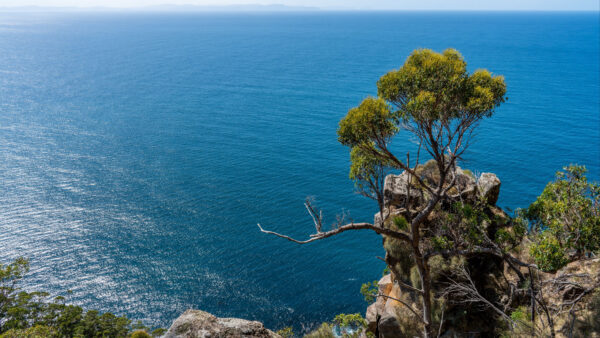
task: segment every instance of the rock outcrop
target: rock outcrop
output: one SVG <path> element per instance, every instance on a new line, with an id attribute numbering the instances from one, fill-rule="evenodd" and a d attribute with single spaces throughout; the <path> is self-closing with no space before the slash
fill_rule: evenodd
<path id="1" fill-rule="evenodd" d="M 554 273 L 538 271 L 529 252 L 531 242 L 502 209 L 496 206 L 500 191 L 501 182 L 494 173 L 483 173 L 477 177 L 467 170 L 456 168 L 454 184 L 448 191 L 449 196 L 438 205 L 421 224 L 421 230 L 437 240 L 420 243 L 423 247 L 441 251 L 427 260 L 433 295 L 443 295 L 443 302 L 432 302 L 432 314 L 439 317 L 443 312 L 444 320 L 439 332 L 441 337 L 478 337 L 497 336 L 508 333 L 519 337 L 532 336 L 532 326 L 536 328 L 536 336 L 570 337 L 575 336 L 600 338 L 600 258 L 587 257 L 571 262 Z M 405 242 L 383 235 L 383 244 L 391 274 L 385 275 L 378 283 L 378 298 L 366 310 L 367 331 L 378 337 L 389 338 L 422 336 L 422 325 L 412 311 L 420 312 L 422 299 L 405 286 L 419 289 L 421 281 L 412 257 L 413 252 Z M 420 189 L 420 181 L 406 172 L 399 175 L 388 175 L 384 181 L 384 221 L 378 212 L 373 222 L 379 226 L 409 231 L 406 222 L 423 208 L 430 198 L 426 189 Z M 433 185 L 440 179 L 435 163 L 431 161 L 415 168 L 415 174 L 425 183 Z M 469 293 L 451 292 L 447 290 L 468 290 L 468 288 L 449 289 L 449 285 L 458 285 L 456 280 L 469 281 L 476 291 Z M 438 248 L 446 248 L 450 241 L 454 247 L 464 248 L 467 254 L 457 255 L 446 254 Z M 479 245 L 484 242 L 483 250 L 469 252 L 471 245 Z M 531 316 L 532 295 L 535 295 L 535 315 Z M 513 259 L 507 259 L 503 252 L 508 252 Z M 496 251 L 501 245 L 505 245 L 503 251 Z M 464 240 L 472 235 L 475 240 Z M 455 209 L 460 201 L 460 209 Z M 461 223 L 451 221 L 460 219 Z"/>
<path id="2" fill-rule="evenodd" d="M 420 309 L 419 300 L 412 294 L 404 292 L 394 280 L 401 280 L 406 284 L 414 284 L 411 268 L 414 268 L 410 250 L 402 243 L 384 236 L 384 248 L 386 249 L 388 262 L 392 262 L 397 267 L 394 271 L 402 275 L 396 276 L 393 273 L 385 276 L 380 280 L 377 301 L 369 306 L 366 312 L 367 330 L 379 337 L 387 338 L 420 335 L 420 326 L 408 308 L 397 300 L 400 300 L 414 309 Z M 469 171 L 457 167 L 454 173 L 454 184 L 448 192 L 450 200 L 459 201 L 473 205 L 483 205 L 483 210 L 490 215 L 490 222 L 484 227 L 491 237 L 500 228 L 506 226 L 507 215 L 500 209 L 495 206 L 500 192 L 500 181 L 494 173 L 484 173 L 477 177 Z M 396 175 L 387 175 L 384 184 L 384 212 L 387 220 L 421 209 L 430 198 L 426 190 L 417 188 L 421 185 L 416 178 L 406 172 Z M 493 255 L 481 254 L 463 263 L 472 271 L 480 271 L 481 275 L 474 281 L 483 289 L 489 290 L 491 299 L 496 297 L 495 290 L 503 289 L 503 285 L 497 285 L 503 270 L 501 260 Z M 488 321 L 488 325 L 484 325 L 487 313 L 464 315 L 462 309 L 448 305 L 446 309 L 446 316 L 452 319 L 454 327 L 447 327 L 444 331 L 455 329 L 459 332 L 478 332 L 483 335 L 492 334 L 494 324 Z M 433 160 L 415 168 L 415 173 L 426 183 L 433 185 L 440 179 L 437 165 Z M 432 280 L 434 289 L 445 281 L 443 276 L 453 263 L 441 257 L 437 257 L 438 263 L 428 262 L 432 268 Z M 427 219 L 423 227 L 429 230 L 435 229 L 437 221 L 433 212 Z M 374 224 L 386 227 L 391 226 L 387 221 L 383 225 L 380 213 L 374 216 Z M 450 208 L 449 204 L 442 204 L 440 208 Z"/>
<path id="3" fill-rule="evenodd" d="M 219 318 L 207 312 L 196 310 L 188 310 L 175 320 L 165 335 L 164 338 L 221 338 L 248 337 L 271 338 L 280 338 L 279 335 L 265 328 L 261 322 L 234 318 Z"/>

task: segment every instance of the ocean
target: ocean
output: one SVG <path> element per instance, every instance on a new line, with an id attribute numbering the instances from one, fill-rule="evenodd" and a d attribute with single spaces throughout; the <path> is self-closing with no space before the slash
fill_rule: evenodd
<path id="1" fill-rule="evenodd" d="M 32 13 L 2 12 L 0 16 L 0 259 L 4 264 L 19 256 L 29 257 L 32 269 L 23 286 L 29 290 L 45 290 L 85 307 L 124 314 L 152 326 L 166 326 L 187 308 L 203 309 L 216 315 L 260 320 L 273 330 L 292 325 L 301 332 L 340 313 L 364 313 L 367 305 L 358 291 L 362 283 L 379 279 L 383 268 L 381 238 L 369 232 L 354 232 L 302 246 L 258 232 L 257 225 L 304 239 L 315 229 L 302 204 L 307 196 L 313 196 L 330 224 L 343 212 L 355 221 L 370 221 L 377 210 L 375 203 L 356 194 L 348 177 L 349 151 L 337 142 L 336 128 L 340 119 L 366 96 L 376 94 L 376 80 L 387 71 L 398 68 L 415 48 L 459 49 L 472 71 L 482 67 L 506 77 L 508 101 L 480 125 L 461 166 L 477 173 L 494 171 L 502 181 L 499 205 L 508 209 L 528 206 L 562 166 L 572 163 L 586 164 L 592 179 L 600 180 L 600 22 L 598 13 L 502 12 L 362 12 L 226 13 L 164 13 L 108 12 Z M 400 155 L 415 147 L 406 133 L 399 133 L 392 146 Z"/>

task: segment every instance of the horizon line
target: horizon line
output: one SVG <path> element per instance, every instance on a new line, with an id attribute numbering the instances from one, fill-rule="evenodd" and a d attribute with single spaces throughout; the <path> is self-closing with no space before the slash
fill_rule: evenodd
<path id="1" fill-rule="evenodd" d="M 133 11 L 156 12 L 208 12 L 212 11 L 225 12 L 238 12 L 242 11 L 247 12 L 297 12 L 318 11 L 329 12 L 333 11 L 342 12 L 380 12 L 384 11 L 395 12 L 600 12 L 600 7 L 595 9 L 541 9 L 537 8 L 525 9 L 499 9 L 464 8 L 458 9 L 436 8 L 371 8 L 349 7 L 340 7 L 332 6 L 328 7 L 306 6 L 297 6 L 274 3 L 272 4 L 240 4 L 218 5 L 174 4 L 163 4 L 139 6 L 52 6 L 28 5 L 0 6 L 0 11 L 20 11 L 24 12 L 31 11 L 104 11 Z"/>

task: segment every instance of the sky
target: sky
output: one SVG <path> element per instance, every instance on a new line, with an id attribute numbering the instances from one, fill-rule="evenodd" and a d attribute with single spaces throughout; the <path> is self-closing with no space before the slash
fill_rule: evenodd
<path id="1" fill-rule="evenodd" d="M 289 6 L 299 6 L 316 7 L 324 9 L 391 10 L 527 10 L 556 11 L 573 10 L 578 11 L 585 10 L 600 11 L 600 0 L 451 0 L 323 0 L 196 0 L 0 0 L 0 7 L 38 6 L 49 7 L 114 7 L 121 8 L 142 7 L 158 5 L 181 5 L 218 6 L 242 4 L 281 4 Z"/>

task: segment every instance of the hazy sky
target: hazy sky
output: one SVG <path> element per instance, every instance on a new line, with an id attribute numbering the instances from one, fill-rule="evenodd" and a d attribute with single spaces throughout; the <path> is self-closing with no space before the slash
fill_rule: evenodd
<path id="1" fill-rule="evenodd" d="M 329 9 L 386 9 L 409 10 L 596 10 L 600 10 L 600 0 L 452 0 L 325 0 L 200 0 L 0 0 L 0 7 L 9 6 L 66 6 L 87 7 L 96 6 L 119 7 L 139 7 L 163 4 L 225 5 L 242 4 L 281 4 L 293 6 L 308 6 Z"/>

